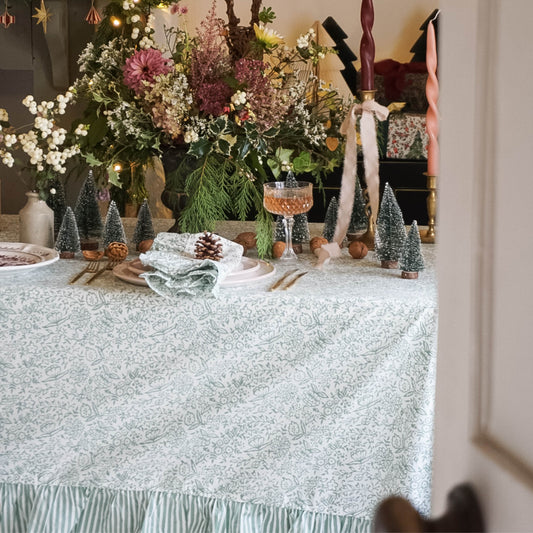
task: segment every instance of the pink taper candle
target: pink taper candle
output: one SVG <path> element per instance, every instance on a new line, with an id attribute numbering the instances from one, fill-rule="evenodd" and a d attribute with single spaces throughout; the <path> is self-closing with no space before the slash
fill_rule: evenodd
<path id="1" fill-rule="evenodd" d="M 374 21 L 374 10 L 372 0 L 362 0 L 361 9 L 361 21 L 363 33 L 360 46 L 361 64 L 361 91 L 374 90 L 374 69 L 375 47 L 374 40 L 372 34 L 372 29 Z"/>
<path id="2" fill-rule="evenodd" d="M 439 121 L 437 104 L 439 95 L 439 88 L 437 76 L 437 59 L 436 40 L 434 26 L 432 21 L 430 21 L 427 28 L 427 37 L 426 62 L 428 73 L 428 77 L 426 87 L 426 95 L 428 103 L 428 109 L 426 117 L 426 129 L 429 137 L 428 150 L 428 166 L 427 171 L 429 176 L 437 176 L 439 165 L 439 147 L 438 143 Z"/>

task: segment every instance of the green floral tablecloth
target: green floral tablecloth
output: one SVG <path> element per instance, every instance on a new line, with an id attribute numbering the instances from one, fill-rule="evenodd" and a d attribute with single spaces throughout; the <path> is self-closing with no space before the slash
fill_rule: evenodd
<path id="1" fill-rule="evenodd" d="M 286 269 L 278 265 L 275 277 L 256 284 L 222 288 L 219 298 L 184 298 L 169 302 L 146 288 L 129 285 L 106 273 L 91 286 L 67 285 L 68 278 L 83 266 L 81 261 L 60 261 L 42 268 L 0 276 L 0 531 L 49 532 L 217 532 L 221 533 L 369 531 L 375 505 L 390 493 L 409 497 L 422 512 L 430 511 L 432 433 L 435 372 L 437 304 L 433 246 L 422 246 L 428 268 L 417 281 L 400 279 L 398 271 L 382 270 L 371 256 L 357 262 L 346 255 L 320 272 L 312 269 L 313 256 L 304 256 L 301 266 L 310 272 L 287 292 L 266 292 L 267 287 Z"/>

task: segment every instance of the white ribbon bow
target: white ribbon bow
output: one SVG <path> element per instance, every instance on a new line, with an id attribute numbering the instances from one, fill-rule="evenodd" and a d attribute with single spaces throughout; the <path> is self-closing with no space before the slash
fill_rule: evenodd
<path id="1" fill-rule="evenodd" d="M 330 258 L 340 256 L 340 248 L 348 230 L 353 207 L 357 169 L 357 140 L 356 129 L 357 115 L 361 115 L 360 131 L 365 172 L 365 179 L 369 195 L 372 218 L 376 221 L 379 205 L 379 154 L 378 150 L 375 117 L 380 121 L 386 120 L 390 110 L 373 100 L 366 100 L 360 104 L 354 104 L 351 108 L 341 126 L 340 131 L 346 138 L 346 145 L 336 227 L 332 243 L 322 252 L 318 251 L 318 257 L 317 268 L 321 268 Z"/>

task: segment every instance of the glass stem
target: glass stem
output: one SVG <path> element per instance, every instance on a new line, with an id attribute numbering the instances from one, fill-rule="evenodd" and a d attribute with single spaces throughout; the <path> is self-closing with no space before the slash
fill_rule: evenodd
<path id="1" fill-rule="evenodd" d="M 285 255 L 292 255 L 293 251 L 292 242 L 292 231 L 294 222 L 294 218 L 291 216 L 288 217 L 286 215 L 283 220 L 284 222 L 286 242 Z"/>

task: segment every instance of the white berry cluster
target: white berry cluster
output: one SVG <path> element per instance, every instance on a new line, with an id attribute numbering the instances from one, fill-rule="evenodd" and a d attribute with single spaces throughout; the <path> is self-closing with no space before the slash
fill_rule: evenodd
<path id="1" fill-rule="evenodd" d="M 154 14 L 148 15 L 144 29 L 145 34 L 139 42 L 139 46 L 143 49 L 147 49 L 154 48 L 155 44 L 152 38 L 152 36 L 155 31 L 154 27 L 155 19 Z"/>
<path id="2" fill-rule="evenodd" d="M 59 94 L 55 100 L 37 103 L 32 95 L 28 95 L 23 99 L 22 103 L 34 117 L 33 124 L 29 131 L 18 133 L 10 126 L 0 140 L 0 156 L 3 164 L 9 167 L 13 167 L 14 161 L 12 150 L 19 149 L 27 155 L 29 167 L 39 183 L 40 178 L 46 179 L 54 173 L 62 174 L 66 172 L 66 162 L 72 157 L 79 153 L 79 148 L 77 144 L 71 141 L 67 142 L 68 134 L 67 130 L 56 125 L 56 116 L 65 114 L 67 106 L 74 98 L 74 93 L 70 90 L 63 94 Z M 0 119 L 8 118 L 6 110 L 0 110 Z"/>

